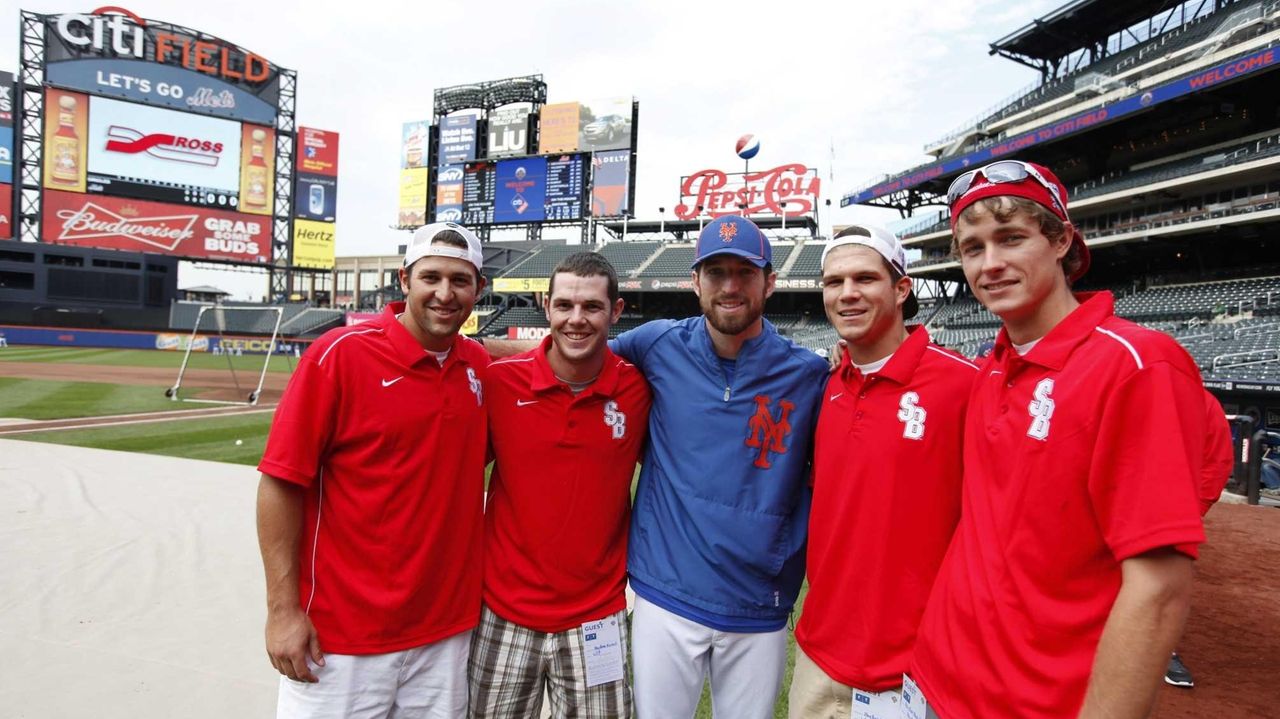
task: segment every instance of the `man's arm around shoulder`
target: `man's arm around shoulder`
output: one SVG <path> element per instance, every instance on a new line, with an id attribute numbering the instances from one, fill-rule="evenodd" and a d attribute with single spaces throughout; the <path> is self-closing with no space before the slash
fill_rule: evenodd
<path id="1" fill-rule="evenodd" d="M 1192 558 L 1166 547 L 1121 561 L 1122 585 L 1109 616 L 1099 643 L 1080 719 L 1143 719 L 1149 715 L 1171 653 L 1180 637 L 1189 611 L 1193 575 Z"/>
<path id="2" fill-rule="evenodd" d="M 316 665 L 323 666 L 324 660 L 315 628 L 299 603 L 299 552 L 303 519 L 303 503 L 306 491 L 305 487 L 265 474 L 261 475 L 257 501 L 257 523 L 259 542 L 265 571 L 268 609 L 265 633 L 267 652 L 273 668 L 294 681 L 318 682 L 307 663 L 308 656 Z"/>

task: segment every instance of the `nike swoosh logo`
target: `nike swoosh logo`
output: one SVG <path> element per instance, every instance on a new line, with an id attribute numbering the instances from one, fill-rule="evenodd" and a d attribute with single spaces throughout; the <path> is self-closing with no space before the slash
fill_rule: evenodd
<path id="1" fill-rule="evenodd" d="M 834 395 L 831 395 L 829 398 L 830 401 L 834 401 L 840 397 L 843 396 L 843 393 L 838 393 Z"/>
<path id="2" fill-rule="evenodd" d="M 403 379 L 405 376 L 400 376 L 390 380 L 382 379 L 381 383 L 384 388 L 390 386 Z"/>
<path id="3" fill-rule="evenodd" d="M 538 400 L 533 400 L 527 401 L 521 400 L 517 400 L 515 404 L 519 407 L 530 405 L 538 402 Z"/>

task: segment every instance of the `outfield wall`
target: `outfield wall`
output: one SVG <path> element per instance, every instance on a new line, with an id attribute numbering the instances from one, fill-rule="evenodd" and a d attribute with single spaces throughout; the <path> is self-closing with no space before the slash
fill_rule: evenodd
<path id="1" fill-rule="evenodd" d="M 269 338 L 247 336 L 198 334 L 193 342 L 191 333 L 147 332 L 5 325 L 0 324 L 0 335 L 10 345 L 28 345 L 185 351 L 190 343 L 192 351 L 216 353 L 266 354 L 271 342 Z M 288 339 L 275 341 L 275 354 L 289 354 L 304 351 L 312 341 Z"/>

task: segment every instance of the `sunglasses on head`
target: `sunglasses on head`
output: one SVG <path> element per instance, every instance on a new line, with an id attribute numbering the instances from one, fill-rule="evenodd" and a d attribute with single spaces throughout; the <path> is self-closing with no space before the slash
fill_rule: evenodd
<path id="1" fill-rule="evenodd" d="M 978 169 L 969 171 L 957 177 L 948 188 L 947 194 L 948 206 L 954 206 L 971 188 L 979 172 L 990 184 L 1018 183 L 1030 178 L 1034 180 L 1047 190 L 1055 206 L 1065 219 L 1068 215 L 1064 201 L 1060 196 L 1056 185 L 1048 180 L 1030 164 L 1020 161 L 1008 160 L 990 164 Z"/>

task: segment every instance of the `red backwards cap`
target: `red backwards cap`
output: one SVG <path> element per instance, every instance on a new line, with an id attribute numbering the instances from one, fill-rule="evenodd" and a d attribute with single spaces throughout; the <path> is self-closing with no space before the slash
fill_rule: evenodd
<path id="1" fill-rule="evenodd" d="M 1049 188 L 1033 175 L 1029 174 L 1020 181 L 989 182 L 981 169 L 977 170 L 970 186 L 951 206 L 950 226 L 953 236 L 960 215 L 968 207 L 978 201 L 989 197 L 1012 196 L 1030 200 L 1046 208 L 1066 224 L 1071 222 L 1065 211 L 1067 200 L 1067 189 L 1054 173 L 1045 166 L 1032 163 L 1021 163 L 1037 171 L 1044 180 L 1053 185 L 1061 206 L 1053 200 Z M 1090 265 L 1090 253 L 1080 230 L 1071 224 L 1072 244 L 1078 246 L 1079 266 L 1069 277 L 1070 282 L 1075 282 L 1086 273 Z"/>

